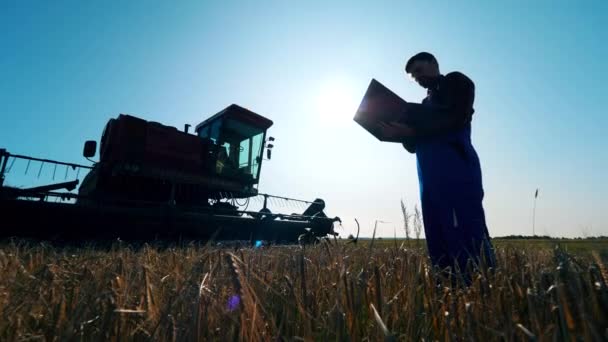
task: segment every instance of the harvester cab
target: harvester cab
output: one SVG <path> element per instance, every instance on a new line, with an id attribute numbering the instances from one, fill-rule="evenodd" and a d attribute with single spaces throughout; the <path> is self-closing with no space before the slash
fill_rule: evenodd
<path id="1" fill-rule="evenodd" d="M 265 147 L 266 133 L 268 129 L 273 123 L 269 120 L 248 110 L 233 104 L 227 108 L 197 125 L 195 129 L 196 135 L 202 139 L 210 148 L 208 163 L 215 166 L 215 172 L 217 176 L 235 179 L 241 181 L 243 185 L 258 185 L 263 157 L 263 152 Z"/>

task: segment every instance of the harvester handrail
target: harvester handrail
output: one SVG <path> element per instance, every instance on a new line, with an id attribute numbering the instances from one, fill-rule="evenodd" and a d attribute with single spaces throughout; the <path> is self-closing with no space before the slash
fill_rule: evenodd
<path id="1" fill-rule="evenodd" d="M 84 165 L 80 164 L 63 162 L 49 159 L 39 158 L 22 155 L 9 153 L 8 151 L 4 150 L 0 150 L 2 152 L 0 152 L 2 156 L 7 158 L 7 160 L 11 157 L 21 159 L 51 163 L 61 165 L 70 166 L 74 169 L 78 167 L 81 168 L 93 169 L 93 166 Z"/>
<path id="2" fill-rule="evenodd" d="M 30 161 L 37 161 L 41 162 L 41 166 L 40 170 L 42 170 L 42 166 L 46 163 L 55 165 L 55 171 L 58 164 L 64 166 L 70 167 L 74 170 L 78 169 L 80 172 L 80 168 L 89 169 L 93 169 L 93 166 L 84 165 L 75 163 L 68 163 L 50 159 L 40 158 L 17 154 L 13 154 L 9 152 L 4 148 L 0 148 L 0 187 L 4 187 L 5 174 L 9 172 L 16 159 L 28 160 L 28 165 L 26 169 L 26 174 L 28 169 Z M 10 158 L 13 158 L 12 163 L 8 166 Z M 66 169 L 66 176 L 67 174 L 67 168 Z"/>
<path id="3" fill-rule="evenodd" d="M 319 202 L 313 201 L 309 201 L 291 198 L 278 196 L 262 193 L 258 193 L 258 196 L 262 196 L 272 198 L 282 199 L 288 201 L 292 201 L 305 203 L 310 204 L 317 203 Z"/>

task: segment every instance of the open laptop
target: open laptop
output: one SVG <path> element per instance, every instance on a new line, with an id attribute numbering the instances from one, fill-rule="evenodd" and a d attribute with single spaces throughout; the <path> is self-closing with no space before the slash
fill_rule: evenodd
<path id="1" fill-rule="evenodd" d="M 385 86 L 375 79 L 372 79 L 353 119 L 360 125 L 374 136 L 381 141 L 392 142 L 401 142 L 401 140 L 393 139 L 383 136 L 380 128 L 379 123 L 383 122 L 387 123 L 394 122 L 399 122 L 403 123 L 413 119 L 416 121 L 423 117 L 430 118 L 437 109 L 417 103 L 409 103 L 401 98 Z"/>
<path id="2" fill-rule="evenodd" d="M 393 141 L 381 135 L 381 130 L 379 126 L 380 122 L 388 123 L 405 119 L 408 103 L 385 86 L 375 79 L 372 79 L 353 119 L 365 129 L 381 141 Z"/>

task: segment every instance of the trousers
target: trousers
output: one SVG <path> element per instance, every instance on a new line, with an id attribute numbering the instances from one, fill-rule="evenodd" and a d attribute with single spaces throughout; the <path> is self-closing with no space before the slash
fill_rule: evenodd
<path id="1" fill-rule="evenodd" d="M 495 268 L 495 256 L 487 227 L 483 205 L 484 192 L 483 188 L 480 161 L 470 139 L 471 129 L 469 124 L 461 129 L 440 135 L 420 138 L 416 143 L 416 155 L 422 213 L 428 252 L 432 263 L 442 269 L 449 267 L 453 270 L 465 271 L 469 262 L 474 268 L 483 265 Z"/>

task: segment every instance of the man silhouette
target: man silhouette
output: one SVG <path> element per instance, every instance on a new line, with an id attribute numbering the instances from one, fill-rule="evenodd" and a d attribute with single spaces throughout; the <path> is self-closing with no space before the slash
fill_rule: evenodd
<path id="1" fill-rule="evenodd" d="M 404 70 L 421 86 L 427 89 L 427 95 L 422 104 L 431 108 L 434 114 L 401 123 L 381 124 L 383 134 L 389 137 L 401 139 L 406 150 L 416 154 L 422 212 L 427 245 L 432 263 L 442 269 L 457 268 L 464 273 L 470 259 L 474 266 L 484 265 L 494 267 L 495 258 L 486 224 L 482 201 L 484 196 L 480 163 L 470 138 L 475 88 L 474 83 L 466 76 L 459 72 L 452 72 L 445 75 L 440 74 L 438 63 L 434 56 L 426 51 L 415 55 L 408 60 Z"/>

